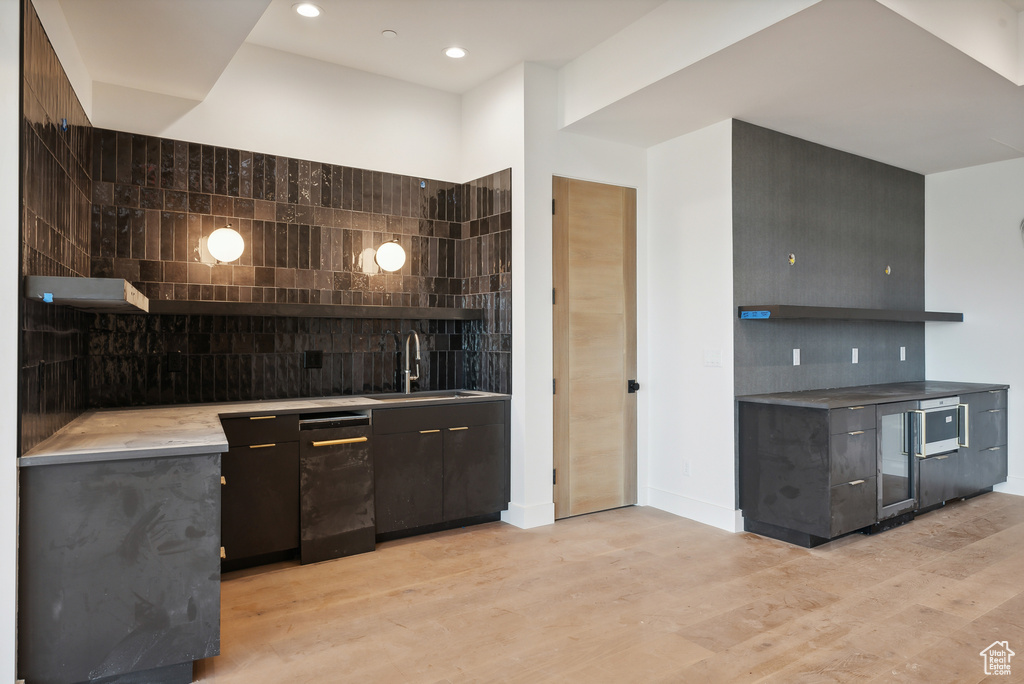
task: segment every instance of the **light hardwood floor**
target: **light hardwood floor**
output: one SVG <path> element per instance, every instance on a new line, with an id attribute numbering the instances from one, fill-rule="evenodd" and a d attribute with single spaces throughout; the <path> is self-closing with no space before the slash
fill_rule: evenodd
<path id="1" fill-rule="evenodd" d="M 278 682 L 590 682 L 782 682 L 884 682 L 971 683 L 986 680 L 980 651 L 998 639 L 1020 654 L 1010 677 L 990 678 L 995 681 L 1024 681 L 1024 498 L 995 493 L 947 506 L 899 528 L 874 536 L 855 535 L 809 550 L 749 534 L 731 534 L 650 508 L 632 507 L 563 520 L 551 526 L 526 531 L 498 523 L 382 544 L 376 552 L 303 567 L 292 566 L 226 579 L 222 585 L 222 655 L 198 663 L 197 679 L 216 684 Z"/>

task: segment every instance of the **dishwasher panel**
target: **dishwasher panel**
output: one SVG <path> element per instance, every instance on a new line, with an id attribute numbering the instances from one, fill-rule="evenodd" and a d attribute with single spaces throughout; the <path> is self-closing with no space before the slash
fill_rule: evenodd
<path id="1" fill-rule="evenodd" d="M 313 420 L 300 420 L 300 557 L 303 564 L 371 551 L 375 549 L 374 496 L 373 471 L 368 417 L 346 417 L 336 421 L 325 420 L 323 415 Z"/>

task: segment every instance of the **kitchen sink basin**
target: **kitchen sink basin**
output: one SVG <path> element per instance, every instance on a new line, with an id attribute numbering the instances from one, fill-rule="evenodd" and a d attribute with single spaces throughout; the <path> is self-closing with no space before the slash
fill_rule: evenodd
<path id="1" fill-rule="evenodd" d="M 384 402 L 403 402 L 414 401 L 435 400 L 454 399 L 480 396 L 479 393 L 470 391 L 450 391 L 452 392 L 398 394 L 386 396 L 379 396 L 369 397 L 375 401 Z"/>

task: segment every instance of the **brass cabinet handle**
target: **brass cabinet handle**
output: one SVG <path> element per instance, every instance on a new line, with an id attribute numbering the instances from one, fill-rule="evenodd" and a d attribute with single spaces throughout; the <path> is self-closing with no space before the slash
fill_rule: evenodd
<path id="1" fill-rule="evenodd" d="M 449 429 L 449 431 L 458 431 L 467 430 L 470 428 L 466 427 L 452 427 L 447 429 Z"/>
<path id="2" fill-rule="evenodd" d="M 224 546 L 220 546 L 220 558 L 222 559 L 226 559 L 226 551 Z"/>
<path id="3" fill-rule="evenodd" d="M 275 415 L 271 415 L 269 416 L 251 416 L 250 415 L 249 420 L 256 420 L 275 419 L 276 417 Z"/>
<path id="4" fill-rule="evenodd" d="M 938 460 L 944 460 L 948 458 L 950 456 L 947 454 L 943 455 L 942 455 L 935 457 L 937 461 Z"/>
<path id="5" fill-rule="evenodd" d="M 864 431 L 862 430 L 859 431 L 849 432 L 848 435 L 853 436 L 857 435 L 864 434 Z"/>
<path id="6" fill-rule="evenodd" d="M 250 449 L 265 448 L 274 447 L 277 445 L 274 443 L 267 443 L 269 444 L 250 445 L 249 447 Z"/>
<path id="7" fill-rule="evenodd" d="M 997 409 L 991 409 L 986 412 L 995 413 L 1000 412 L 1004 409 L 995 408 Z"/>
<path id="8" fill-rule="evenodd" d="M 988 451 L 996 451 L 1001 450 L 1001 447 L 999 446 L 994 446 L 996 447 L 991 447 L 985 450 Z"/>
<path id="9" fill-rule="evenodd" d="M 859 485 L 865 483 L 865 479 L 859 479 L 861 480 L 857 480 L 849 482 L 848 484 L 852 486 Z"/>
<path id="10" fill-rule="evenodd" d="M 908 413 L 918 414 L 919 418 L 919 423 L 920 433 L 919 437 L 920 445 L 920 452 L 915 451 L 914 455 L 919 458 L 927 458 L 926 449 L 927 440 L 926 437 L 926 428 L 925 411 L 921 410 L 913 410 Z"/>
<path id="11" fill-rule="evenodd" d="M 226 478 L 223 476 L 221 476 L 220 481 L 221 485 L 226 485 Z"/>
<path id="12" fill-rule="evenodd" d="M 964 425 L 964 441 L 960 442 L 958 437 L 958 446 L 962 448 L 969 448 L 969 436 L 970 432 L 969 423 L 969 404 L 960 403 L 957 405 L 958 413 L 962 410 Z"/>
<path id="13" fill-rule="evenodd" d="M 420 434 L 424 434 L 439 433 L 441 429 L 433 429 L 431 430 L 423 430 L 419 431 Z"/>
<path id="14" fill-rule="evenodd" d="M 849 411 L 850 410 L 861 410 L 865 408 L 865 406 L 854 406 L 852 407 L 847 407 Z"/>
<path id="15" fill-rule="evenodd" d="M 319 447 L 339 445 L 359 443 L 368 441 L 367 437 L 363 436 L 363 437 L 348 438 L 318 441 L 312 441 L 312 447 Z"/>

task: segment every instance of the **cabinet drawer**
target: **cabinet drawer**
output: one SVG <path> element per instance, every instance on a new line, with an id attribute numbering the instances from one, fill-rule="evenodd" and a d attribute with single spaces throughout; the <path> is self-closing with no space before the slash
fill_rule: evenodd
<path id="1" fill-rule="evenodd" d="M 236 447 L 224 454 L 222 460 L 222 475 L 221 544 L 225 549 L 226 561 L 238 568 L 240 559 L 297 548 L 299 544 L 299 479 L 298 448 L 295 442 L 268 447 Z"/>
<path id="2" fill-rule="evenodd" d="M 1003 482 L 1007 481 L 1007 451 L 1005 446 L 995 446 L 980 450 L 961 450 L 960 455 L 959 489 L 958 494 L 963 495 L 969 495 Z"/>
<path id="3" fill-rule="evenodd" d="M 918 461 L 918 508 L 925 508 L 955 498 L 960 495 L 960 455 L 957 451 L 952 453 L 923 459 Z"/>
<path id="4" fill-rule="evenodd" d="M 830 434 L 846 433 L 861 430 L 875 429 L 876 425 L 875 406 L 871 405 L 848 407 L 829 410 Z"/>
<path id="5" fill-rule="evenodd" d="M 383 409 L 373 409 L 373 434 L 385 434 L 481 425 L 504 423 L 504 401 L 452 405 Z"/>
<path id="6" fill-rule="evenodd" d="M 968 444 L 972 450 L 981 450 L 997 446 L 1007 445 L 1007 410 L 1003 408 L 991 408 L 977 411 L 972 404 L 970 412 L 970 421 L 968 439 Z"/>
<path id="7" fill-rule="evenodd" d="M 831 538 L 871 525 L 875 522 L 877 498 L 875 476 L 862 480 L 855 480 L 851 482 L 837 485 L 830 488 L 830 526 Z"/>
<path id="8" fill-rule="evenodd" d="M 295 442 L 298 437 L 298 414 L 290 415 L 265 415 L 222 418 L 221 422 L 230 447 L 287 442 Z"/>
<path id="9" fill-rule="evenodd" d="M 871 429 L 838 434 L 833 434 L 830 438 L 830 484 L 837 485 L 845 483 L 858 479 L 864 479 L 875 476 L 877 471 L 876 448 L 876 431 Z"/>
<path id="10" fill-rule="evenodd" d="M 972 411 L 982 411 L 1007 407 L 1007 390 L 994 390 L 992 391 L 982 392 L 961 396 L 961 403 L 967 403 Z"/>

